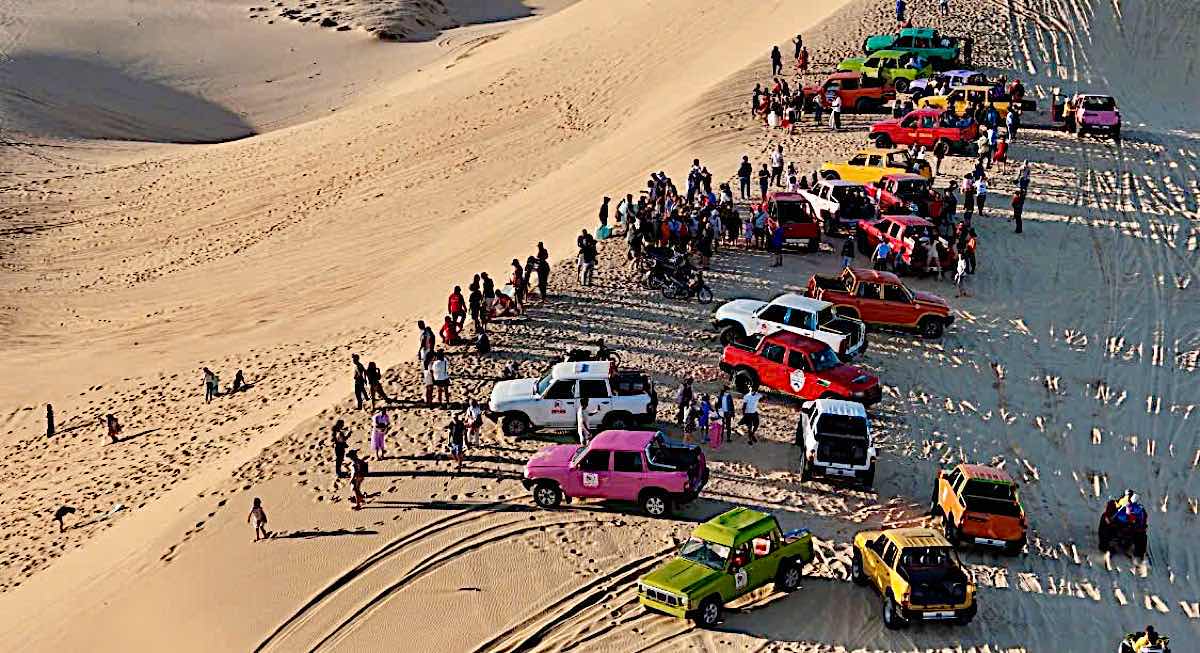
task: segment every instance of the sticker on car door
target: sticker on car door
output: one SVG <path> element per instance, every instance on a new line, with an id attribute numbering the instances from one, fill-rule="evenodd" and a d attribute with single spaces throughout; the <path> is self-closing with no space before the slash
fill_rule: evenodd
<path id="1" fill-rule="evenodd" d="M 584 472 L 582 475 L 582 486 L 590 488 L 596 488 L 599 484 L 599 479 L 598 474 L 594 473 Z"/>
<path id="2" fill-rule="evenodd" d="M 745 568 L 740 568 L 734 573 L 735 587 L 738 590 L 742 590 L 747 586 L 748 580 L 748 575 Z"/>
<path id="3" fill-rule="evenodd" d="M 793 391 L 800 392 L 805 384 L 805 371 L 798 369 L 794 369 L 790 375 L 790 384 Z"/>

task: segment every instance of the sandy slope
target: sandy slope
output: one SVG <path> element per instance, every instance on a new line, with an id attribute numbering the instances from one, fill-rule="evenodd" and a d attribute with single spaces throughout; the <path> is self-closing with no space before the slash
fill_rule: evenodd
<path id="1" fill-rule="evenodd" d="M 300 650 L 320 646 L 351 650 L 402 640 L 421 650 L 665 649 L 760 650 L 769 639 L 781 650 L 921 650 L 958 644 L 975 650 L 1088 651 L 1151 619 L 1188 651 L 1200 616 L 1196 552 L 1195 374 L 1200 347 L 1194 118 L 1186 107 L 1192 83 L 1169 86 L 1153 80 L 1157 34 L 1190 35 L 1186 3 L 1132 7 L 1128 3 L 996 2 L 993 14 L 951 19 L 947 27 L 978 34 L 985 62 L 1032 78 L 1038 92 L 1073 84 L 1117 93 L 1130 128 L 1124 146 L 1030 131 L 1013 153 L 1034 160 L 1036 177 L 1022 240 L 997 215 L 981 221 L 982 267 L 953 331 L 939 344 L 880 334 L 864 362 L 888 382 L 876 422 L 886 448 L 875 493 L 800 481 L 788 440 L 795 417 L 786 403 L 766 407 L 768 441 L 752 449 L 739 441 L 715 455 L 711 492 L 672 523 L 590 506 L 537 512 L 513 477 L 538 442 L 512 442 L 494 433 L 459 476 L 437 457 L 445 413 L 405 403 L 417 397 L 406 335 L 413 315 L 433 316 L 446 286 L 525 254 L 540 237 L 558 254 L 594 212 L 594 197 L 636 189 L 646 169 L 666 169 L 678 178 L 693 153 L 726 174 L 743 150 L 757 157 L 775 142 L 743 113 L 747 88 L 765 76 L 764 43 L 784 42 L 811 9 L 765 2 L 731 16 L 721 2 L 664 7 L 587 1 L 391 85 L 327 119 L 227 145 L 139 150 L 113 144 L 69 150 L 75 173 L 39 173 L 31 161 L 2 196 L 8 220 L 68 225 L 6 237 L 4 404 L 29 404 L 52 395 L 64 421 L 117 408 L 143 436 L 117 447 L 101 447 L 91 426 L 46 447 L 33 408 L 8 416 L 2 508 L 5 553 L 27 567 L 6 577 L 23 585 L 0 596 L 0 628 L 17 649 L 172 648 Z M 935 462 L 1000 461 L 1021 478 L 1035 531 L 1028 553 L 1014 560 L 964 551 L 982 590 L 980 617 L 967 628 L 883 629 L 874 598 L 846 582 L 849 537 L 864 525 L 920 523 Z M 820 556 L 803 591 L 791 597 L 758 594 L 739 604 L 720 632 L 706 633 L 635 609 L 631 582 L 696 521 L 740 502 L 766 506 L 821 535 Z M 608 249 L 599 287 L 581 292 L 556 273 L 558 300 L 502 331 L 495 359 L 454 358 L 465 391 L 483 395 L 508 358 L 546 360 L 570 341 L 603 334 L 668 383 L 687 372 L 714 379 L 715 344 L 700 308 L 666 302 L 619 282 L 620 251 Z M 373 464 L 374 507 L 360 515 L 346 510 L 345 489 L 330 486 L 324 430 L 333 418 L 351 416 L 344 372 L 350 347 L 397 366 L 388 375 L 401 400 L 397 459 Z M 1153 565 L 1094 553 L 1094 517 L 1104 494 L 1134 486 L 1154 505 Z M 761 256 L 737 251 L 717 258 L 717 296 L 769 295 L 836 264 L 828 250 L 771 272 Z M 824 67 L 887 20 L 888 6 L 855 2 L 807 38 Z M 806 125 L 787 147 L 804 170 L 862 144 L 861 130 L 834 136 Z M 196 397 L 199 364 L 263 379 L 255 391 L 205 407 Z M 85 520 L 119 500 L 134 514 L 47 537 L 43 521 L 64 494 L 86 508 Z M 251 547 L 243 516 L 250 496 L 263 496 L 281 539 Z M 1012 184 L 1001 174 L 990 206 L 999 207 Z M 651 18 L 687 5 L 666 25 Z M 916 285 L 947 294 L 948 286 L 925 280 Z M 42 572 L 46 561 L 88 540 Z M 627 48 L 610 47 L 619 29 Z M 1185 83 L 1196 67 L 1179 65 Z"/>

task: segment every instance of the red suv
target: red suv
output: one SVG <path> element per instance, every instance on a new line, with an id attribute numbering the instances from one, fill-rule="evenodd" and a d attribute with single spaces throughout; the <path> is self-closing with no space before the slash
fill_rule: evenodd
<path id="1" fill-rule="evenodd" d="M 820 223 L 816 213 L 809 201 L 802 194 L 776 191 L 770 191 L 766 197 L 769 230 L 773 233 L 777 225 L 782 225 L 784 232 L 784 244 L 799 241 L 805 241 L 808 251 L 817 251 L 820 243 Z"/>

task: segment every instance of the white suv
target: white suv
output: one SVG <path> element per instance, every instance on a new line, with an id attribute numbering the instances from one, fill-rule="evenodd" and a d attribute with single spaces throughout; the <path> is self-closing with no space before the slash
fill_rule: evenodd
<path id="1" fill-rule="evenodd" d="M 544 377 L 501 381 L 494 386 L 487 408 L 488 417 L 499 420 L 504 433 L 512 437 L 522 437 L 537 429 L 575 429 L 580 398 L 588 398 L 587 424 L 592 430 L 625 429 L 655 421 L 658 400 L 649 376 L 642 372 L 618 371 L 610 361 L 559 362 Z"/>
<path id="2" fill-rule="evenodd" d="M 867 413 L 862 403 L 831 399 L 820 399 L 804 403 L 796 433 L 796 444 L 802 448 L 802 480 L 806 481 L 819 474 L 828 477 L 842 477 L 856 479 L 868 488 L 874 483 L 877 455 L 870 429 Z"/>
<path id="3" fill-rule="evenodd" d="M 727 345 L 752 335 L 765 335 L 782 330 L 810 337 L 827 344 L 843 358 L 853 358 L 865 351 L 867 343 L 865 326 L 862 321 L 836 314 L 831 303 L 814 299 L 795 293 L 786 293 L 769 302 L 750 299 L 737 299 L 720 306 L 714 313 L 714 325 L 720 331 L 722 344 Z"/>

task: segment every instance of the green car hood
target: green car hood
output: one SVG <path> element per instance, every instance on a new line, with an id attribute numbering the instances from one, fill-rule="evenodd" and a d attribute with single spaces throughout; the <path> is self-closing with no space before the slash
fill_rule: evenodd
<path id="1" fill-rule="evenodd" d="M 875 35 L 867 38 L 864 44 L 864 49 L 868 54 L 876 51 L 890 48 L 895 41 L 895 36 L 891 35 Z"/>
<path id="2" fill-rule="evenodd" d="M 720 577 L 722 573 L 700 564 L 677 557 L 642 578 L 642 582 L 676 594 L 689 595 L 703 586 Z"/>
<path id="3" fill-rule="evenodd" d="M 864 56 L 858 56 L 845 59 L 839 63 L 838 68 L 839 71 L 843 71 L 856 72 L 861 70 L 867 58 Z"/>

